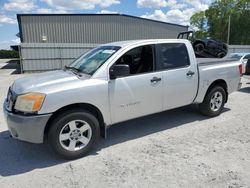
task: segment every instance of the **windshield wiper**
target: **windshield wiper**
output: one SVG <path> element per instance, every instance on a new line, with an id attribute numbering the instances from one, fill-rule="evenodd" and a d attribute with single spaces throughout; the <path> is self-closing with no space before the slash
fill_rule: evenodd
<path id="1" fill-rule="evenodd" d="M 91 74 L 84 71 L 80 69 L 74 67 L 68 66 L 65 65 L 64 70 L 70 70 L 74 73 L 80 76 L 81 78 L 82 75 L 81 74 L 91 75 Z"/>
<path id="2" fill-rule="evenodd" d="M 74 67 L 66 66 L 65 64 L 64 70 L 70 70 L 77 75 L 81 77 L 83 75 L 79 74 L 83 72 L 79 69 Z"/>

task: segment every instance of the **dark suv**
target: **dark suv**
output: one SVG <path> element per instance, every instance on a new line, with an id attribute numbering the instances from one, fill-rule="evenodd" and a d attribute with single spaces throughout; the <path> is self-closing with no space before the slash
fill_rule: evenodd
<path id="1" fill-rule="evenodd" d="M 220 41 L 214 39 L 208 38 L 199 39 L 195 39 L 193 31 L 188 31 L 186 32 L 182 32 L 178 34 L 177 38 L 180 39 L 186 39 L 190 40 L 193 46 L 196 56 L 196 57 L 219 58 L 225 57 L 228 51 L 228 48 L 226 44 Z"/>

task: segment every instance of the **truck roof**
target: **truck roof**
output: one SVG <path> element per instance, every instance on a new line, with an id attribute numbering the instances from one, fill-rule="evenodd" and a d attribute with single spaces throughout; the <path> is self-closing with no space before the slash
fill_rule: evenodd
<path id="1" fill-rule="evenodd" d="M 181 39 L 145 39 L 141 40 L 132 40 L 122 41 L 114 42 L 106 44 L 103 45 L 106 46 L 116 46 L 125 47 L 127 46 L 140 44 L 147 43 L 160 43 L 164 42 L 169 43 L 180 42 L 184 43 L 188 41 L 189 40 Z"/>

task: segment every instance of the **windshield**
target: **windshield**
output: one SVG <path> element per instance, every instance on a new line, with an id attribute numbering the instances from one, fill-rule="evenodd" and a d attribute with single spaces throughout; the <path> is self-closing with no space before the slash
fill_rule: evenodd
<path id="1" fill-rule="evenodd" d="M 112 55 L 120 49 L 120 47 L 116 46 L 103 46 L 96 48 L 81 56 L 71 63 L 69 67 L 72 67 L 80 71 L 80 72 L 92 75 L 96 72 L 98 68 L 104 64 Z"/>
<path id="2" fill-rule="evenodd" d="M 238 59 L 242 59 L 240 58 L 244 55 L 242 54 L 233 54 L 229 57 L 231 58 Z"/>

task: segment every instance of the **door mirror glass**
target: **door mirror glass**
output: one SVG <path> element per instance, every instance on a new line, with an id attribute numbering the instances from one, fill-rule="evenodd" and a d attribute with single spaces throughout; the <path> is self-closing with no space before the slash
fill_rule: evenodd
<path id="1" fill-rule="evenodd" d="M 110 79 L 116 79 L 118 77 L 124 77 L 130 75 L 130 69 L 128 65 L 124 64 L 119 64 L 114 66 L 110 69 L 109 73 L 110 75 Z"/>

